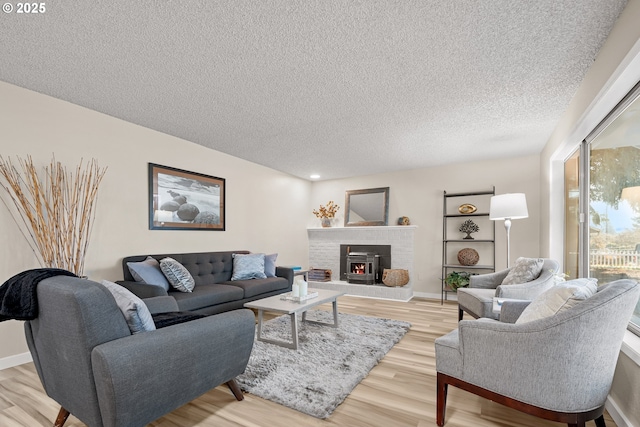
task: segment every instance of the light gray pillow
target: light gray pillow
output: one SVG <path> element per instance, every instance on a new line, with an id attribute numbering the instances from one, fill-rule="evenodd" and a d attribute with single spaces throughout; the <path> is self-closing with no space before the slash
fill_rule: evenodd
<path id="1" fill-rule="evenodd" d="M 170 285 L 160 268 L 160 265 L 156 259 L 150 256 L 148 256 L 144 261 L 138 262 L 128 262 L 127 266 L 136 282 L 152 285 L 159 286 L 166 290 L 169 290 Z"/>
<path id="2" fill-rule="evenodd" d="M 516 261 L 515 266 L 511 268 L 508 274 L 503 280 L 501 284 L 505 285 L 526 283 L 536 279 L 540 275 L 544 261 L 542 258 L 531 258 L 519 257 Z"/>
<path id="3" fill-rule="evenodd" d="M 231 280 L 244 280 L 258 278 L 266 278 L 265 269 L 265 257 L 264 253 L 259 253 L 255 254 L 233 254 L 233 270 Z"/>
<path id="4" fill-rule="evenodd" d="M 127 289 L 115 283 L 103 279 L 101 283 L 113 296 L 127 323 L 132 334 L 148 331 L 152 331 L 156 329 L 152 316 L 147 307 L 142 300 Z"/>
<path id="5" fill-rule="evenodd" d="M 160 267 L 162 271 L 167 278 L 172 287 L 182 292 L 192 292 L 195 286 L 195 280 L 186 268 L 181 264 L 172 258 L 166 257 L 160 261 Z"/>
<path id="6" fill-rule="evenodd" d="M 557 314 L 567 310 L 573 307 L 578 303 L 594 295 L 597 291 L 597 280 L 592 278 L 581 278 L 563 282 L 561 282 L 541 294 L 532 301 L 523 311 L 515 323 L 519 324 L 537 320 Z"/>
<path id="7" fill-rule="evenodd" d="M 264 262 L 264 272 L 267 278 L 268 277 L 276 277 L 276 265 L 277 253 L 273 254 L 265 255 Z"/>

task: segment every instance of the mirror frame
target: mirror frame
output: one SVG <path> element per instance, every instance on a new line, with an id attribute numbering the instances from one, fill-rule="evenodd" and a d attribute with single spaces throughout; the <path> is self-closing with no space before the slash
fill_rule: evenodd
<path id="1" fill-rule="evenodd" d="M 345 227 L 358 226 L 388 226 L 389 202 L 389 187 L 380 187 L 382 188 L 377 188 L 357 190 L 348 190 L 345 194 L 345 206 L 344 225 Z M 384 219 L 380 221 L 350 221 L 350 206 L 351 202 L 350 199 L 352 195 L 371 194 L 376 194 L 381 192 L 383 195 L 383 204 L 381 207 L 384 214 Z"/>

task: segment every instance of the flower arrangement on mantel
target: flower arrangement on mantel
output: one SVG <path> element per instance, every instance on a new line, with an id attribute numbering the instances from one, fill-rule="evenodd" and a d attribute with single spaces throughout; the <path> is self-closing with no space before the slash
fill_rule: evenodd
<path id="1" fill-rule="evenodd" d="M 94 218 L 99 184 L 104 176 L 107 168 L 100 168 L 94 158 L 84 166 L 81 160 L 74 173 L 69 171 L 53 157 L 49 165 L 44 167 L 43 173 L 39 175 L 30 155 L 24 160 L 18 157 L 16 166 L 10 158 L 6 159 L 0 157 L 0 185 L 8 194 L 15 207 L 15 211 L 10 208 L 4 198 L 2 199 L 43 267 L 64 269 L 83 277 L 85 258 Z M 21 224 L 16 217 L 21 218 Z"/>
<path id="2" fill-rule="evenodd" d="M 321 219 L 323 227 L 329 227 L 331 224 L 331 219 L 334 218 L 336 213 L 340 208 L 337 204 L 330 200 L 327 204 L 327 206 L 320 205 L 319 210 L 313 210 L 313 214 L 317 217 Z"/>

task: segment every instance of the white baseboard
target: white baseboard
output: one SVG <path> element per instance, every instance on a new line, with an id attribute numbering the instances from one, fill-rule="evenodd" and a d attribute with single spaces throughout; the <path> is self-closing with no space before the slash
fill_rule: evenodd
<path id="1" fill-rule="evenodd" d="M 613 399 L 612 399 L 610 395 L 607 398 L 605 405 L 605 408 L 618 427 L 636 427 L 627 418 Z"/>
<path id="2" fill-rule="evenodd" d="M 32 357 L 30 352 L 26 352 L 24 353 L 15 355 L 3 358 L 0 359 L 0 370 L 6 369 L 26 363 L 32 362 Z"/>

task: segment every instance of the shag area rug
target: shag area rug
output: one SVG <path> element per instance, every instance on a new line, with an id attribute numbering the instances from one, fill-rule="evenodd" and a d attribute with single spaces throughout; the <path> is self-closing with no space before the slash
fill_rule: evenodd
<path id="1" fill-rule="evenodd" d="M 256 340 L 245 373 L 236 378 L 241 389 L 262 398 L 267 399 L 318 418 L 327 418 L 355 387 L 398 341 L 405 335 L 411 326 L 409 322 L 339 313 L 339 327 L 323 326 L 299 321 L 299 334 L 298 349 L 294 350 Z M 287 314 L 263 323 L 263 337 L 290 340 L 291 336 L 290 318 Z M 319 310 L 307 311 L 307 319 L 332 323 L 334 318 L 331 312 Z"/>

